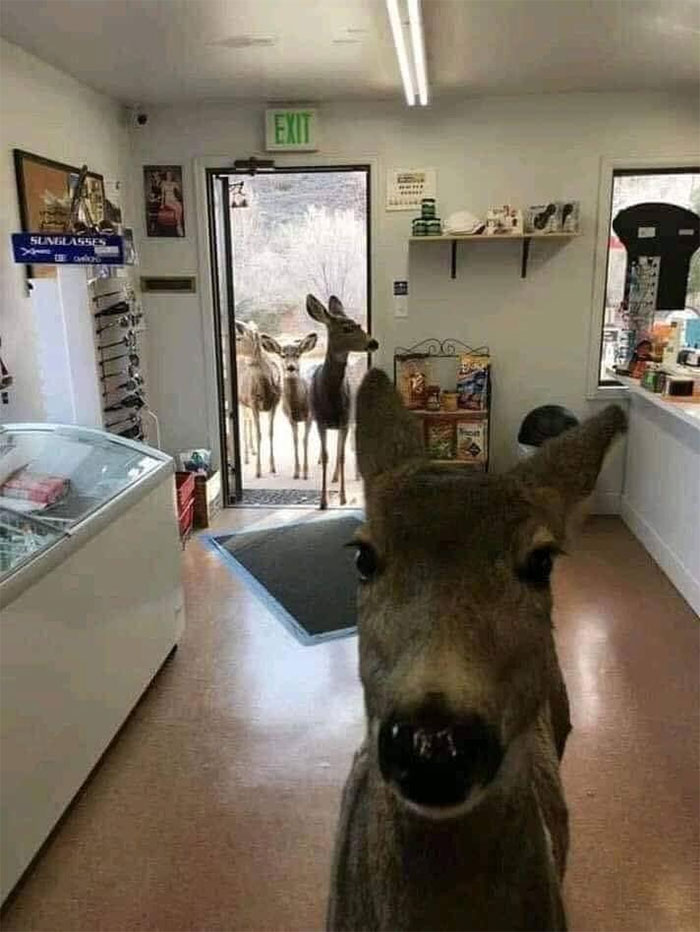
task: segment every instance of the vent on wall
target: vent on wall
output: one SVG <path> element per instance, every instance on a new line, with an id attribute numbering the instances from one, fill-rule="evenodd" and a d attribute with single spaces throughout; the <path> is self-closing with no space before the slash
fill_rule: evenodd
<path id="1" fill-rule="evenodd" d="M 196 293 L 196 280 L 195 276 L 142 276 L 140 280 L 141 291 L 145 293 Z"/>

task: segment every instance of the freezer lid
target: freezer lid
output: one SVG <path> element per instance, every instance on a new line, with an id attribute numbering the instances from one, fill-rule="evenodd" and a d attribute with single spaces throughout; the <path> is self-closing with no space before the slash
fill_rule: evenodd
<path id="1" fill-rule="evenodd" d="M 139 443 L 99 430 L 67 425 L 37 424 L 11 424 L 0 427 L 0 506 L 7 511 L 38 519 L 43 527 L 54 528 L 58 534 L 72 532 L 74 528 L 113 499 L 160 471 L 172 469 L 172 460 L 168 455 Z"/>

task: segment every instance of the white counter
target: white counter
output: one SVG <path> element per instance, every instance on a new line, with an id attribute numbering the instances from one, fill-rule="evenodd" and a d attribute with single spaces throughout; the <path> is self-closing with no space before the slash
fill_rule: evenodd
<path id="1" fill-rule="evenodd" d="M 646 548 L 694 610 L 700 615 L 700 403 L 688 399 L 670 400 L 644 389 L 634 380 L 616 375 L 617 379 L 629 389 L 630 404 L 625 476 L 622 495 L 621 514 L 627 525 Z"/>

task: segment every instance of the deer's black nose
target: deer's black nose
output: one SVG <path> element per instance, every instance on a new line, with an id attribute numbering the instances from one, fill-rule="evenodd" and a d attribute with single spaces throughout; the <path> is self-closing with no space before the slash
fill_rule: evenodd
<path id="1" fill-rule="evenodd" d="M 374 339 L 370 339 L 367 346 L 368 351 L 373 351 L 377 350 L 379 346 L 378 342 Z"/>
<path id="2" fill-rule="evenodd" d="M 503 753 L 498 737 L 481 717 L 475 716 L 459 720 L 431 716 L 424 718 L 418 717 L 412 722 L 393 717 L 382 723 L 379 733 L 378 746 L 380 769 L 385 780 L 392 782 L 406 799 L 423 806 L 432 807 L 450 807 L 465 801 L 473 786 L 487 784 L 493 779 L 501 763 Z"/>

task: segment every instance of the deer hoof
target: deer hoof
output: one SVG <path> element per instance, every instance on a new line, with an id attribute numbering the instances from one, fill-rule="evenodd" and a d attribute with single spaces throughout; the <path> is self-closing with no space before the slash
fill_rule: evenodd
<path id="1" fill-rule="evenodd" d="M 346 499 L 345 495 L 341 495 L 340 498 L 340 505 L 346 505 L 347 502 Z"/>
<path id="2" fill-rule="evenodd" d="M 320 510 L 327 510 L 328 505 L 327 500 L 323 499 L 322 499 L 319 506 Z"/>

